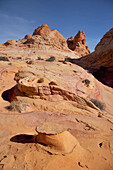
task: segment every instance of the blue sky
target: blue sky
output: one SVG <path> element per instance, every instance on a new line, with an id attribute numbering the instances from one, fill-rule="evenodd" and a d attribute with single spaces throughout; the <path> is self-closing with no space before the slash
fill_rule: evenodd
<path id="1" fill-rule="evenodd" d="M 75 36 L 79 30 L 81 30 L 85 32 L 87 39 L 86 44 L 86 46 L 87 44 L 92 52 L 94 48 L 99 41 L 106 32 L 113 27 L 113 0 L 0 0 L 0 43 L 4 43 L 6 41 L 10 39 L 13 39 L 17 40 L 22 38 L 27 34 L 32 34 L 34 29 L 38 27 L 39 25 L 46 24 L 51 28 L 49 29 L 57 29 L 66 39 L 70 37 L 71 36 Z"/>

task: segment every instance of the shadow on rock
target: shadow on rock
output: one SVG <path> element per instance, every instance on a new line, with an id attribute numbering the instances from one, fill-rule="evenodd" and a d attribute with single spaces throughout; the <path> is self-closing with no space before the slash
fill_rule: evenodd
<path id="1" fill-rule="evenodd" d="M 38 135 L 29 135 L 25 134 L 21 134 L 19 135 L 13 136 L 10 140 L 11 142 L 22 143 L 37 143 L 36 140 L 36 136 Z"/>
<path id="2" fill-rule="evenodd" d="M 12 86 L 12 88 L 7 90 L 2 93 L 2 97 L 5 101 L 9 101 L 10 102 L 16 99 L 15 95 L 16 87 L 15 85 L 13 88 Z"/>

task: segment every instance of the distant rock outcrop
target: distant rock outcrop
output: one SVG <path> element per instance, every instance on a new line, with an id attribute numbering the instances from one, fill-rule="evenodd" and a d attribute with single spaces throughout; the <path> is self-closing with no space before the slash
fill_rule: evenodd
<path id="1" fill-rule="evenodd" d="M 29 35 L 25 35 L 24 39 L 28 39 L 32 38 L 32 35 L 28 34 Z"/>
<path id="2" fill-rule="evenodd" d="M 83 31 L 79 31 L 75 37 L 72 37 L 68 38 L 67 43 L 68 43 L 68 47 L 72 50 L 77 52 L 80 56 L 82 56 L 86 55 L 90 53 L 89 47 L 87 46 L 85 46 L 86 38 L 85 33 Z"/>
<path id="3" fill-rule="evenodd" d="M 11 45 L 15 45 L 16 43 L 16 41 L 12 39 L 7 41 L 3 44 L 6 46 Z"/>
<path id="4" fill-rule="evenodd" d="M 22 39 L 20 39 L 17 41 L 13 40 L 9 40 L 3 44 L 3 49 L 4 48 L 9 46 L 15 48 L 12 50 L 18 51 L 18 49 L 25 52 L 27 50 L 27 53 L 29 53 L 27 49 L 32 50 L 34 54 L 34 52 L 33 50 L 39 51 L 37 52 L 42 51 L 48 53 L 48 52 L 57 54 L 64 53 L 64 55 L 73 58 L 73 56 L 77 58 L 89 54 L 90 52 L 89 48 L 86 46 L 85 45 L 86 37 L 83 31 L 79 31 L 77 35 L 74 37 L 67 38 L 69 39 L 67 40 L 65 39 L 62 34 L 55 29 L 51 30 L 47 24 L 42 24 L 44 25 L 41 25 L 37 28 L 34 30 L 32 35 L 28 34 Z M 9 50 L 7 51 L 11 51 L 11 49 L 7 49 Z M 0 46 L 1 47 L 2 49 L 2 46 Z"/>
<path id="5" fill-rule="evenodd" d="M 73 62 L 91 71 L 98 80 L 107 85 L 113 87 L 113 78 L 112 80 L 113 74 L 113 28 L 106 33 L 100 41 L 95 48 L 95 51 L 92 53 L 77 60 L 73 60 Z"/>
<path id="6" fill-rule="evenodd" d="M 9 45 L 12 47 L 19 48 L 17 47 L 26 48 L 31 48 L 31 50 L 35 48 L 35 49 L 42 50 L 47 52 L 49 50 L 53 50 L 65 52 L 69 52 L 72 53 L 69 48 L 68 48 L 66 39 L 62 36 L 63 35 L 59 33 L 56 29 L 50 30 L 49 26 L 46 24 L 42 24 L 44 25 L 41 25 L 36 29 L 33 31 L 33 35 L 27 34 L 29 35 L 24 35 L 26 36 L 22 39 L 17 40 L 19 41 L 11 40 L 9 40 L 3 44 L 6 46 L 10 46 Z"/>
<path id="7" fill-rule="evenodd" d="M 64 50 L 69 51 L 69 48 L 68 50 L 66 39 L 55 29 L 54 29 L 51 31 L 49 27 L 47 26 L 49 25 L 44 24 L 38 27 L 38 28 L 34 30 L 33 34 L 32 41 L 34 40 L 34 44 L 33 42 L 34 45 L 38 45 L 38 48 L 45 49 L 51 49 Z M 27 40 L 26 44 L 29 43 Z"/>
<path id="8" fill-rule="evenodd" d="M 40 25 L 37 29 L 34 30 L 33 35 L 47 36 L 48 36 L 48 35 L 51 31 L 48 25 L 46 24 L 42 24 L 44 25 Z"/>

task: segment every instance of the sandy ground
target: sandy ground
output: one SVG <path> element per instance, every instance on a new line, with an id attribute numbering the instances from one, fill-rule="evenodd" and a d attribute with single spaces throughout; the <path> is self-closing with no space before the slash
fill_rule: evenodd
<path id="1" fill-rule="evenodd" d="M 79 112 L 72 101 L 52 102 L 36 99 L 25 97 L 18 96 L 17 98 L 32 104 L 33 99 L 35 104 L 31 111 L 27 110 L 23 113 L 13 112 L 8 110 L 7 107 L 11 104 L 7 101 L 4 101 L 0 96 L 0 169 L 8 170 L 12 169 L 23 170 L 21 169 L 30 170 L 83 170 L 81 169 L 88 170 L 113 170 L 113 126 L 112 117 L 113 99 L 112 94 L 113 92 L 111 88 L 104 86 L 92 77 L 92 75 L 89 75 L 89 78 L 92 82 L 90 88 L 84 87 L 81 81 L 85 77 L 87 73 L 80 68 L 73 65 L 58 63 L 57 62 L 57 66 L 49 64 L 46 65 L 46 70 L 41 63 L 37 65 L 37 69 L 40 72 L 45 70 L 50 75 L 55 74 L 57 79 L 60 75 L 59 82 L 68 89 L 69 88 L 74 92 L 81 96 L 89 98 L 91 95 L 95 96 L 105 102 L 106 108 L 102 117 L 98 117 L 92 113 L 88 114 L 81 108 Z M 68 131 L 74 136 L 77 141 L 76 145 L 70 153 L 63 154 L 62 152 L 56 154 L 54 151 L 48 151 L 48 146 L 45 146 L 36 142 L 35 137 L 37 134 L 34 128 L 44 122 L 51 122 L 63 125 L 63 126 L 67 127 Z M 0 83 L 0 91 L 1 95 L 5 90 L 9 89 L 15 85 L 14 76 L 16 72 L 20 69 L 20 64 L 15 64 L 9 69 L 4 69 L 9 67 L 7 63 L 0 65 L 1 72 Z M 68 82 L 64 82 L 68 76 Z M 69 72 L 67 73 L 66 69 L 69 69 Z M 72 70 L 76 71 L 76 76 L 75 74 Z M 36 66 L 30 66 L 33 68 Z M 60 78 L 63 80 L 61 82 Z M 73 88 L 73 83 L 75 85 Z M 61 74 L 62 72 L 65 74 Z"/>

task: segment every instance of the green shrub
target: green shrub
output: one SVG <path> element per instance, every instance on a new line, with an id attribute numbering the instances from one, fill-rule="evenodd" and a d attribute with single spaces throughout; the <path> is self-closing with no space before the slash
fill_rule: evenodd
<path id="1" fill-rule="evenodd" d="M 50 58 L 45 61 L 51 62 L 55 61 L 55 57 L 53 56 L 50 57 Z"/>
<path id="2" fill-rule="evenodd" d="M 97 107 L 101 110 L 104 110 L 105 108 L 105 104 L 100 101 L 96 99 L 92 99 L 91 97 L 90 101 Z"/>
<path id="3" fill-rule="evenodd" d="M 39 57 L 38 56 L 36 60 L 45 60 L 43 58 Z"/>
<path id="4" fill-rule="evenodd" d="M 8 63 L 8 65 L 12 65 L 12 63 Z"/>
<path id="5" fill-rule="evenodd" d="M 86 79 L 81 82 L 85 83 L 88 87 L 90 83 L 90 80 Z"/>
<path id="6" fill-rule="evenodd" d="M 44 82 L 44 78 L 40 78 L 38 81 L 38 83 L 43 83 Z"/>
<path id="7" fill-rule="evenodd" d="M 0 61 L 9 61 L 9 59 L 8 58 L 3 56 L 4 57 L 0 56 Z"/>
<path id="8" fill-rule="evenodd" d="M 23 58 L 21 57 L 17 57 L 17 59 L 21 60 Z"/>
<path id="9" fill-rule="evenodd" d="M 28 64 L 33 64 L 33 61 L 31 60 L 26 62 Z"/>

